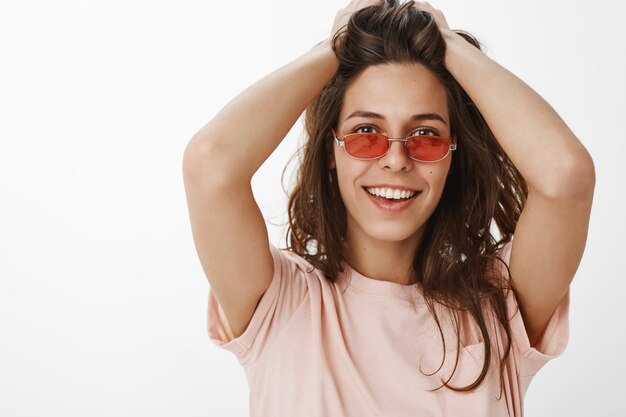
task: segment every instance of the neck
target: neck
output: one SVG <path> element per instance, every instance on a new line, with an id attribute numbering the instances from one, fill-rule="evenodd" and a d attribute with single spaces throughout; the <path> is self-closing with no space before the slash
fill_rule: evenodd
<path id="1" fill-rule="evenodd" d="M 410 285 L 417 282 L 417 278 L 412 266 L 415 253 L 420 242 L 423 229 L 422 229 L 403 241 L 385 241 L 377 240 L 365 235 L 355 236 L 347 235 L 344 243 L 347 260 L 351 267 L 368 278 L 393 282 L 403 285 Z"/>

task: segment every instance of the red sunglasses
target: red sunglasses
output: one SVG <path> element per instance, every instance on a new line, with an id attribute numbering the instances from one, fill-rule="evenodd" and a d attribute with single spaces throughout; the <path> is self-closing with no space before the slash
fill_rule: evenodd
<path id="1" fill-rule="evenodd" d="M 436 162 L 445 158 L 451 150 L 453 151 L 457 149 L 456 141 L 452 142 L 451 139 L 437 136 L 411 136 L 404 138 L 390 138 L 384 134 L 366 133 L 354 133 L 345 135 L 342 140 L 337 138 L 334 129 L 331 129 L 332 134 L 338 146 L 343 147 L 348 155 L 356 159 L 365 160 L 377 159 L 385 155 L 389 149 L 391 141 L 400 141 L 404 143 L 405 150 L 411 159 L 422 162 Z"/>

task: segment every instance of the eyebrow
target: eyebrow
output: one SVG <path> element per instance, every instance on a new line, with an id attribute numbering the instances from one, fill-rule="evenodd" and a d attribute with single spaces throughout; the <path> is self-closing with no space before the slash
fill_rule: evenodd
<path id="1" fill-rule="evenodd" d="M 443 122 L 447 127 L 447 124 L 443 118 L 439 114 L 435 113 L 422 113 L 412 115 L 409 120 L 413 121 L 430 120 L 437 120 Z M 358 110 L 348 116 L 345 120 L 356 117 L 368 118 L 372 118 L 377 119 L 386 120 L 384 116 L 380 114 L 374 112 Z"/>

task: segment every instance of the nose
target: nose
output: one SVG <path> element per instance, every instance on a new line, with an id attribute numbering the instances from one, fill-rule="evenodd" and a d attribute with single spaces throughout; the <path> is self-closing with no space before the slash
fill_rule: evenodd
<path id="1" fill-rule="evenodd" d="M 386 154 L 378 160 L 381 168 L 386 169 L 390 169 L 394 171 L 409 171 L 413 165 L 413 161 L 404 149 L 404 143 L 400 141 L 391 141 L 390 146 Z"/>

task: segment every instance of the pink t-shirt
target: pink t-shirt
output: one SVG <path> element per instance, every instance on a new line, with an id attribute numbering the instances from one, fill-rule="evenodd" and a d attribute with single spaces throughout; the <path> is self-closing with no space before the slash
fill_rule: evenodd
<path id="1" fill-rule="evenodd" d="M 550 360 L 559 356 L 565 349 L 569 336 L 569 290 L 551 318 L 541 341 L 531 348 L 513 292 L 507 299 L 512 330 L 512 355 L 505 370 L 504 389 L 500 398 L 499 374 L 494 356 L 487 379 L 473 392 L 461 393 L 445 387 L 433 392 L 427 390 L 441 386 L 440 379 L 450 377 L 456 358 L 456 336 L 453 323 L 443 310 L 437 309 L 446 343 L 445 365 L 435 374 L 441 363 L 443 351 L 439 329 L 423 301 L 410 295 L 418 292 L 416 287 L 368 278 L 347 265 L 336 284 L 328 281 L 322 273 L 297 254 L 270 245 L 275 267 L 271 284 L 259 303 L 247 329 L 240 337 L 234 338 L 222 309 L 213 293 L 209 290 L 208 313 L 208 333 L 213 344 L 232 352 L 244 368 L 250 389 L 249 404 L 251 417 L 327 417 L 502 416 L 523 416 L 523 397 L 534 375 Z M 479 329 L 475 322 L 464 317 L 461 321 L 461 338 L 467 349 L 461 346 L 458 366 L 450 383 L 458 388 L 474 381 L 482 368 L 485 349 Z M 492 323 L 490 333 L 497 332 L 501 350 L 506 340 L 502 326 Z M 511 245 L 509 241 L 502 250 L 502 256 L 508 266 Z"/>

